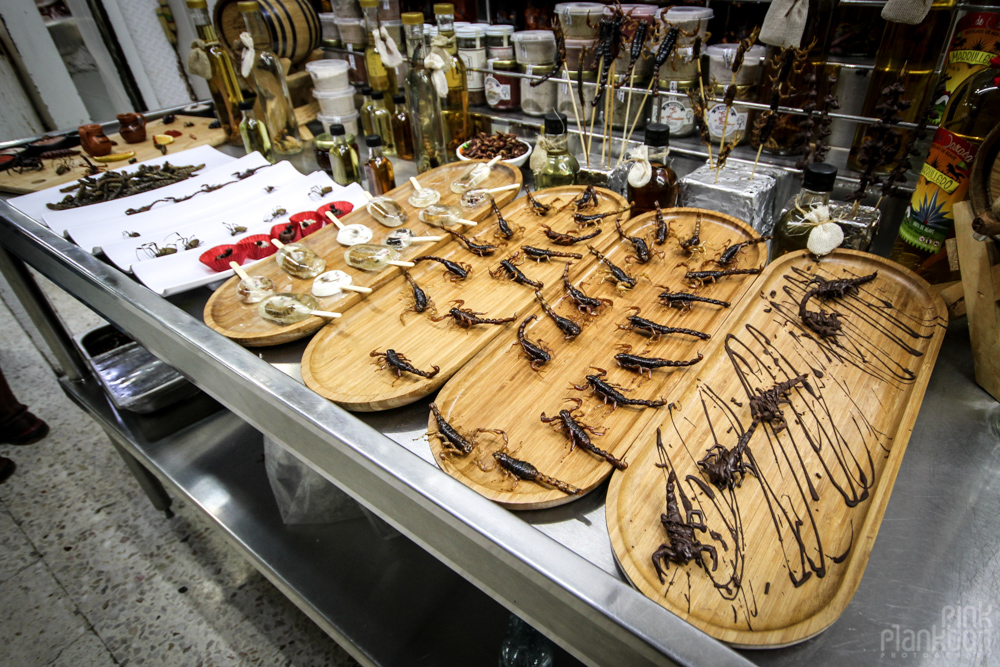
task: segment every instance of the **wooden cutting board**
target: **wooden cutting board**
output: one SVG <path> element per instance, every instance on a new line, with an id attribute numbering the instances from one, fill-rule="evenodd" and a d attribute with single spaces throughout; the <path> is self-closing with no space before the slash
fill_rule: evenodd
<path id="1" fill-rule="evenodd" d="M 403 321 L 399 318 L 413 302 L 412 291 L 403 276 L 397 274 L 386 287 L 368 298 L 313 337 L 302 359 L 302 375 L 308 387 L 351 411 L 381 410 L 401 406 L 432 393 L 495 337 L 517 330 L 517 322 L 500 325 L 477 325 L 465 330 L 449 319 L 432 323 L 427 314 L 408 313 Z M 535 216 L 529 209 L 527 198 L 521 198 L 501 211 L 513 228 L 524 227 L 506 246 L 490 257 L 478 257 L 454 242 L 436 255 L 471 265 L 474 273 L 464 281 L 452 282 L 444 276 L 440 263 L 421 263 L 409 273 L 433 300 L 439 314 L 447 313 L 453 300 L 464 300 L 464 308 L 486 314 L 482 317 L 504 318 L 523 314 L 533 301 L 534 288 L 490 277 L 489 271 L 524 245 L 586 254 L 586 245 L 556 247 L 545 237 L 541 223 L 561 231 L 576 230 L 571 211 L 553 211 L 546 217 Z M 389 370 L 378 371 L 370 352 L 384 352 L 388 347 L 406 355 L 418 369 L 430 371 L 433 364 L 441 369 L 429 380 L 409 373 L 398 378 Z M 558 260 L 538 263 L 526 260 L 519 267 L 526 275 L 549 286 L 559 282 L 564 263 Z M 581 195 L 583 186 L 544 189 L 535 195 L 539 201 L 560 206 Z M 494 215 L 490 214 L 483 223 L 466 234 L 480 242 L 497 243 L 492 237 L 497 228 Z M 622 209 L 628 202 L 612 192 L 599 189 L 599 213 Z M 594 241 L 614 239 L 606 231 Z"/>
<path id="2" fill-rule="evenodd" d="M 257 347 L 281 344 L 312 334 L 328 321 L 314 316 L 295 324 L 283 326 L 259 318 L 256 304 L 249 305 L 239 302 L 235 289 L 240 279 L 234 276 L 213 293 L 205 307 L 204 320 L 211 328 L 244 346 Z M 337 228 L 331 224 L 301 240 L 327 261 L 327 270 L 339 269 L 351 274 L 355 284 L 378 290 L 399 275 L 399 269 L 394 266 L 379 272 L 362 271 L 349 266 L 344 259 L 345 247 L 336 242 Z M 447 164 L 419 175 L 421 187 L 437 189 L 441 195 L 440 203 L 458 205 L 461 197 L 451 191 L 450 184 L 479 161 Z M 312 280 L 295 278 L 284 272 L 274 260 L 259 262 L 247 268 L 248 273 L 272 278 L 278 292 L 311 293 Z M 408 200 L 414 188 L 408 181 L 387 194 L 407 212 L 409 219 L 405 226 L 419 235 L 449 236 L 443 230 L 420 222 L 417 209 L 409 205 Z M 374 231 L 373 243 L 378 243 L 393 229 L 382 226 L 362 206 L 342 218 L 343 224 L 364 224 Z M 500 161 L 495 165 L 483 187 L 488 188 L 523 182 L 520 170 Z M 345 291 L 341 295 L 319 299 L 321 308 L 344 313 L 363 298 L 373 299 L 375 293 L 367 296 Z M 423 254 L 436 254 L 454 241 L 446 239 L 435 243 L 415 244 L 401 251 L 402 260 Z M 489 215 L 491 210 L 487 204 L 471 211 L 465 210 L 469 220 L 480 220 Z M 516 189 L 497 193 L 497 204 L 502 207 L 516 197 Z"/>
<path id="3" fill-rule="evenodd" d="M 949 319 L 943 302 L 917 275 L 885 259 L 856 251 L 837 251 L 818 264 L 802 251 L 784 256 L 770 266 L 729 322 L 727 336 L 719 337 L 672 410 L 663 410 L 635 434 L 631 467 L 611 480 L 605 508 L 615 556 L 630 581 L 644 594 L 719 640 L 743 647 L 779 647 L 803 641 L 830 626 L 843 611 L 860 583 Z M 751 433 L 745 461 L 756 463 L 758 477 L 748 473 L 738 488 L 722 490 L 710 485 L 697 463 L 715 443 L 731 449 L 752 424 L 748 396 L 800 375 L 807 374 L 805 382 L 791 389 L 780 406 L 787 429 L 762 423 Z M 651 558 L 661 545 L 676 546 L 659 520 L 666 504 L 668 469 L 676 472 L 673 494 L 685 522 L 684 496 L 695 511 L 701 511 L 708 530 L 693 533 L 701 544 L 714 549 L 719 563 L 713 573 L 710 552 L 701 552 L 709 571 L 695 563 L 668 564 L 661 584 Z M 823 309 L 840 313 L 844 331 L 834 339 L 820 339 L 800 323 L 797 307 L 813 276 L 839 278 L 873 273 L 879 274 L 856 295 L 823 303 Z M 655 447 L 657 429 L 662 430 L 663 460 Z M 821 307 L 815 299 L 808 302 L 811 312 Z"/>
<path id="4" fill-rule="evenodd" d="M 209 129 L 208 125 L 216 119 L 178 115 L 173 123 L 165 126 L 160 118 L 147 123 L 147 139 L 141 143 L 129 144 L 116 132 L 107 136 L 118 145 L 113 147 L 113 152 L 136 151 L 135 159 L 140 162 L 163 156 L 153 144 L 153 135 L 173 129 L 184 133 L 166 146 L 168 155 L 202 145 L 217 146 L 226 142 L 226 134 L 221 128 Z M 86 165 L 82 157 L 86 154 L 81 147 L 76 147 L 81 155 L 65 159 L 43 160 L 44 170 L 35 171 L 18 174 L 9 169 L 0 173 L 0 191 L 24 194 L 64 184 L 86 175 Z M 54 169 L 67 159 L 71 170 L 59 176 Z M 126 165 L 127 160 L 104 164 L 111 170 Z M 187 122 L 194 123 L 190 128 L 184 126 Z"/>
<path id="5" fill-rule="evenodd" d="M 706 341 L 688 335 L 669 334 L 656 341 L 620 327 L 633 306 L 640 307 L 642 317 L 670 326 L 696 330 L 714 336 L 730 314 L 730 308 L 698 303 L 687 312 L 660 305 L 656 296 L 663 291 L 692 291 L 684 282 L 685 262 L 697 266 L 719 256 L 725 246 L 756 237 L 747 224 L 727 215 L 699 209 L 672 209 L 665 213 L 673 235 L 663 247 L 666 255 L 641 266 L 632 264 L 628 271 L 645 276 L 632 291 L 619 291 L 613 282 L 600 283 L 607 270 L 592 260 L 573 269 L 570 278 L 590 295 L 613 300 L 613 306 L 588 323 L 576 339 L 568 342 L 534 303 L 527 313 L 539 316 L 527 329 L 529 339 L 542 338 L 552 350 L 552 360 L 538 372 L 533 371 L 515 343 L 515 330 L 505 332 L 445 386 L 435 401 L 447 421 L 465 435 L 481 428 L 504 430 L 509 440 L 508 454 L 532 464 L 541 472 L 589 492 L 613 472 L 611 464 L 588 451 L 572 450 L 566 437 L 539 420 L 542 413 L 549 417 L 574 406 L 565 399 L 577 398 L 583 401 L 579 421 L 605 433 L 601 436 L 591 436 L 592 443 L 630 464 L 631 440 L 624 436 L 638 425 L 661 418 L 664 409 L 620 405 L 614 412 L 589 390 L 573 390 L 572 385 L 586 385 L 585 376 L 596 372 L 591 366 L 607 370 L 607 380 L 621 385 L 629 398 L 674 400 L 678 385 L 689 380 L 700 367 L 654 369 L 651 378 L 617 367 L 614 357 L 622 344 L 632 345 L 631 354 L 675 360 L 691 360 L 706 349 Z M 483 471 L 494 465 L 492 455 L 503 444 L 496 436 L 486 434 L 470 456 L 442 455 L 441 443 L 433 437 L 429 444 L 442 469 L 483 495 L 511 509 L 539 509 L 567 503 L 579 497 L 526 480 L 516 485 L 498 469 Z M 735 304 L 748 291 L 756 275 L 726 277 L 697 291 L 699 295 Z M 544 294 L 561 315 L 582 319 L 565 294 L 560 280 L 547 283 Z M 606 254 L 614 264 L 624 267 L 632 245 L 621 242 L 613 226 L 607 225 Z M 707 252 L 690 259 L 677 240 L 690 238 L 699 215 L 702 221 L 700 235 Z M 737 259 L 739 268 L 761 267 L 766 260 L 766 246 L 748 246 Z M 638 216 L 624 230 L 631 236 L 647 236 L 655 230 L 655 213 Z M 430 432 L 437 431 L 434 415 L 430 415 Z"/>

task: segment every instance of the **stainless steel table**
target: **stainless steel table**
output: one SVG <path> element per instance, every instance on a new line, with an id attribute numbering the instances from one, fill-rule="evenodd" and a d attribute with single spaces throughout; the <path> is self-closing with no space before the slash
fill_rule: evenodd
<path id="1" fill-rule="evenodd" d="M 968 338 L 964 321 L 950 327 L 865 575 L 853 602 L 831 629 L 800 645 L 778 650 L 739 652 L 722 645 L 632 589 L 615 567 L 605 524 L 603 488 L 563 508 L 514 514 L 489 502 L 437 469 L 421 436 L 426 430 L 426 401 L 392 411 L 353 415 L 324 400 L 295 379 L 304 341 L 262 350 L 246 350 L 210 330 L 200 321 L 207 289 L 165 300 L 0 201 L 0 265 L 61 362 L 64 389 L 102 425 L 114 441 L 174 492 L 188 497 L 260 571 L 365 665 L 493 665 L 509 609 L 535 626 L 575 658 L 589 665 L 987 664 L 991 661 L 1000 596 L 1000 521 L 1000 407 L 974 384 Z M 79 363 L 73 346 L 20 262 L 31 266 L 174 366 L 226 409 L 196 413 L 182 405 L 173 417 L 187 416 L 183 429 L 171 428 L 172 418 L 117 413 Z M 268 489 L 261 460 L 261 433 L 281 441 L 316 470 L 405 535 L 406 539 L 381 540 L 363 520 L 325 526 L 283 526 Z M 574 662 L 561 654 L 559 665 Z"/>

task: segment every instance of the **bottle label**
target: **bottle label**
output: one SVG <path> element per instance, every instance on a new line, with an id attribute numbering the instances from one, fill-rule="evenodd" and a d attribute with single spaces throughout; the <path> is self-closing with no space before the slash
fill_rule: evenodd
<path id="1" fill-rule="evenodd" d="M 501 84 L 494 76 L 487 76 L 485 80 L 485 86 L 487 103 L 491 106 L 495 106 L 505 101 L 510 101 L 511 97 L 511 86 L 507 84 Z"/>
<path id="2" fill-rule="evenodd" d="M 469 91 L 480 91 L 484 90 L 485 84 L 485 74 L 480 71 L 472 71 L 473 68 L 480 70 L 486 69 L 487 60 L 486 56 L 486 52 L 484 48 L 472 50 L 459 50 L 458 54 L 466 67 L 466 76 Z"/>
<path id="3" fill-rule="evenodd" d="M 965 199 L 969 187 L 971 166 L 978 148 L 945 128 L 938 128 L 926 161 L 922 169 L 909 207 L 900 225 L 899 235 L 908 244 L 931 254 L 937 253 L 942 247 L 948 233 L 954 224 L 953 205 Z"/>
<path id="4" fill-rule="evenodd" d="M 669 99 L 661 104 L 660 121 L 669 127 L 671 134 L 677 134 L 689 132 L 693 128 L 694 122 L 694 112 L 690 105 L 686 105 L 677 100 Z"/>
<path id="5" fill-rule="evenodd" d="M 989 65 L 989 61 L 1000 52 L 1000 14 L 987 12 L 974 12 L 964 16 L 957 22 L 953 39 L 949 48 L 945 73 L 949 78 L 945 85 L 949 97 L 963 81 Z M 937 110 L 942 113 L 948 101 L 948 96 L 937 101 Z"/>
<path id="6" fill-rule="evenodd" d="M 725 127 L 725 139 L 730 141 L 738 132 L 741 136 L 747 124 L 748 114 L 739 112 L 735 107 L 730 107 L 727 115 L 727 107 L 723 104 L 717 104 L 708 111 L 707 123 L 711 136 L 716 139 L 723 137 L 723 131 Z"/>

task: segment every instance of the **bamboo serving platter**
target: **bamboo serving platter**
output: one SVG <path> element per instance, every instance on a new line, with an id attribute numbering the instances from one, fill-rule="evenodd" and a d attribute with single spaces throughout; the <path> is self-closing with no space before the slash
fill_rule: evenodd
<path id="1" fill-rule="evenodd" d="M 600 281 L 607 271 L 594 260 L 571 269 L 570 279 L 590 295 L 613 300 L 613 305 L 584 326 L 581 335 L 569 342 L 535 303 L 525 315 L 536 314 L 540 318 L 529 325 L 526 333 L 531 340 L 542 338 L 552 350 L 552 360 L 535 373 L 515 343 L 516 329 L 502 335 L 446 385 L 435 401 L 447 422 L 467 436 L 479 428 L 504 430 L 508 438 L 508 454 L 531 463 L 542 472 L 589 493 L 613 472 L 611 464 L 586 450 L 571 451 L 567 437 L 539 420 L 543 411 L 548 418 L 574 406 L 566 398 L 583 400 L 579 421 L 606 433 L 602 437 L 591 436 L 592 443 L 631 465 L 631 440 L 624 436 L 638 425 L 661 417 L 663 409 L 621 405 L 614 412 L 589 390 L 577 392 L 571 385 L 586 385 L 585 376 L 595 372 L 590 366 L 608 370 L 607 380 L 622 386 L 629 398 L 672 400 L 677 386 L 699 371 L 699 366 L 653 370 L 651 379 L 618 367 L 613 357 L 624 343 L 632 346 L 631 354 L 675 360 L 694 360 L 709 342 L 683 334 L 670 334 L 657 341 L 619 327 L 633 305 L 641 308 L 641 316 L 665 325 L 696 330 L 715 336 L 729 315 L 730 308 L 700 303 L 686 313 L 660 304 L 656 296 L 667 287 L 673 292 L 693 290 L 683 283 L 686 262 L 694 269 L 719 255 L 725 246 L 757 237 L 745 223 L 727 215 L 699 209 L 671 209 L 663 213 L 671 226 L 672 237 L 663 247 L 665 258 L 655 257 L 645 265 L 630 264 L 629 272 L 646 275 L 632 291 L 618 291 L 614 283 Z M 430 446 L 442 469 L 486 497 L 510 509 L 540 509 L 567 503 L 580 497 L 529 481 L 514 483 L 493 467 L 492 454 L 504 444 L 495 435 L 484 434 L 470 456 L 443 455 L 439 440 L 431 437 Z M 736 304 L 745 295 L 757 276 L 743 275 L 723 278 L 698 290 L 699 295 Z M 545 297 L 561 315 L 583 319 L 565 294 L 561 279 L 546 284 Z M 613 225 L 605 224 L 605 255 L 622 268 L 632 245 L 621 241 Z M 678 238 L 689 239 L 699 216 L 706 253 L 690 257 L 680 247 Z M 766 261 L 766 246 L 753 244 L 741 252 L 737 268 L 758 268 Z M 655 228 L 655 213 L 648 213 L 633 220 L 624 229 L 631 236 L 650 236 Z M 436 420 L 430 415 L 430 432 L 436 432 Z"/>
<path id="2" fill-rule="evenodd" d="M 240 279 L 234 276 L 213 293 L 205 306 L 204 321 L 214 330 L 246 347 L 270 346 L 292 341 L 314 333 L 327 322 L 322 317 L 311 317 L 299 323 L 282 326 L 259 318 L 256 304 L 247 305 L 240 302 L 235 289 Z M 344 259 L 345 248 L 336 241 L 338 229 L 332 223 L 300 241 L 326 260 L 328 270 L 341 269 L 353 277 L 354 284 L 378 290 L 400 274 L 398 267 L 391 267 L 379 272 L 366 272 L 349 266 Z M 421 174 L 418 179 L 423 188 L 436 188 L 441 194 L 440 203 L 459 205 L 460 196 L 451 191 L 450 184 L 480 161 L 450 163 Z M 244 268 L 249 274 L 266 276 L 272 279 L 278 292 L 311 293 L 312 280 L 295 278 L 284 272 L 271 257 Z M 413 191 L 413 185 L 407 182 L 388 193 L 407 213 L 409 218 L 405 226 L 419 235 L 449 236 L 444 230 L 419 222 L 419 210 L 409 205 L 408 200 Z M 378 243 L 393 229 L 382 226 L 362 206 L 340 219 L 345 224 L 364 224 L 376 233 L 371 243 Z M 488 188 L 523 182 L 520 170 L 500 161 L 493 168 L 483 187 Z M 362 295 L 351 291 L 338 295 L 319 299 L 321 309 L 344 312 L 363 298 L 372 299 L 376 294 Z M 437 254 L 454 241 L 447 238 L 435 243 L 414 244 L 400 251 L 401 258 L 407 260 L 422 254 Z M 481 220 L 491 212 L 489 206 L 481 206 L 466 215 L 469 220 Z M 497 204 L 502 207 L 516 196 L 516 190 L 497 193 Z"/>
<path id="3" fill-rule="evenodd" d="M 845 249 L 816 262 L 802 251 L 784 256 L 771 265 L 727 325 L 728 334 L 714 341 L 709 356 L 671 410 L 663 410 L 636 432 L 632 465 L 611 480 L 606 506 L 607 521 L 615 555 L 627 578 L 644 594 L 717 639 L 742 647 L 779 647 L 803 641 L 830 626 L 845 609 L 861 579 L 949 320 L 943 301 L 917 275 L 885 259 Z M 723 490 L 711 485 L 697 463 L 715 443 L 731 450 L 752 425 L 748 396 L 805 373 L 805 382 L 792 388 L 780 406 L 787 428 L 761 422 L 751 434 L 744 459 L 757 465 L 757 477 L 748 472 L 739 487 Z M 662 545 L 674 546 L 659 518 L 665 510 L 668 474 L 676 474 L 675 497 L 681 517 L 690 524 L 681 494 L 695 511 L 702 512 L 707 531 L 695 530 L 695 539 L 717 551 L 717 570 L 708 551 L 700 553 L 708 569 L 693 561 L 681 566 L 668 561 L 661 584 L 651 558 Z M 839 312 L 844 330 L 834 339 L 820 339 L 800 323 L 797 306 L 814 275 L 829 279 L 867 275 L 877 270 L 879 275 L 856 295 L 821 303 L 824 310 Z M 655 446 L 658 428 L 662 432 L 663 458 Z M 811 299 L 809 310 L 819 310 L 821 302 Z"/>
<path id="4" fill-rule="evenodd" d="M 478 325 L 463 330 L 450 319 L 434 323 L 425 314 L 407 313 L 404 322 L 399 317 L 412 303 L 412 290 L 402 275 L 396 275 L 385 288 L 370 296 L 321 331 L 309 342 L 301 363 L 304 382 L 316 392 L 350 410 L 365 411 L 382 410 L 405 405 L 433 392 L 494 338 L 516 332 L 518 321 L 503 325 Z M 437 263 L 420 263 L 409 273 L 433 300 L 439 314 L 447 313 L 453 300 L 464 300 L 464 308 L 484 313 L 483 317 L 502 318 L 525 314 L 534 300 L 532 287 L 492 278 L 488 272 L 524 245 L 586 254 L 586 245 L 555 247 L 544 235 L 541 223 L 560 231 L 576 230 L 571 211 L 552 212 L 546 217 L 535 216 L 529 209 L 527 198 L 518 199 L 501 212 L 513 228 L 525 228 L 491 257 L 478 257 L 454 242 L 437 254 L 451 260 L 464 262 L 474 267 L 470 278 L 453 283 L 443 275 L 443 267 Z M 384 353 L 388 347 L 406 355 L 418 369 L 430 371 L 433 364 L 441 369 L 429 380 L 409 373 L 398 378 L 390 369 L 380 371 L 370 354 L 374 349 Z M 526 259 L 519 267 L 528 277 L 550 286 L 560 282 L 564 263 L 558 260 L 537 263 Z M 585 188 L 579 186 L 544 189 L 534 195 L 541 202 L 561 207 L 580 195 Z M 495 243 L 496 219 L 491 212 L 483 223 L 464 234 L 482 243 Z M 627 201 L 610 191 L 599 189 L 599 207 L 593 212 L 610 212 L 624 207 Z M 607 229 L 593 241 L 606 244 L 612 236 Z"/>
<path id="5" fill-rule="evenodd" d="M 216 119 L 178 115 L 172 124 L 165 126 L 161 119 L 149 121 L 146 126 L 147 137 L 142 143 L 129 144 L 117 133 L 107 135 L 118 144 L 112 148 L 113 152 L 135 151 L 135 159 L 140 162 L 163 156 L 153 144 L 153 135 L 173 129 L 184 133 L 167 146 L 167 155 L 203 145 L 217 146 L 226 142 L 226 134 L 221 128 L 209 129 L 208 125 Z M 19 174 L 10 169 L 0 172 L 0 191 L 21 194 L 25 194 L 75 181 L 85 174 L 85 163 L 82 158 L 86 154 L 81 147 L 76 147 L 81 156 L 67 158 L 72 168 L 63 175 L 58 175 L 55 170 L 62 159 L 43 160 L 44 170 L 27 172 Z M 109 170 L 126 165 L 126 161 L 107 163 Z M 186 122 L 194 123 L 192 127 L 183 127 Z"/>

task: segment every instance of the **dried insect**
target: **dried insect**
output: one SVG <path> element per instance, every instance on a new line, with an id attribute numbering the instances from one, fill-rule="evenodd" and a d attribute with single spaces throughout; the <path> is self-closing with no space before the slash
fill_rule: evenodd
<path id="1" fill-rule="evenodd" d="M 200 247 L 201 243 L 195 236 L 185 237 L 176 232 L 170 236 L 176 236 L 178 240 L 177 242 L 183 245 L 184 250 L 191 250 Z"/>
<path id="2" fill-rule="evenodd" d="M 657 245 L 663 245 L 669 236 L 670 232 L 669 224 L 666 221 L 664 217 L 658 199 L 656 202 L 655 228 L 654 243 Z"/>
<path id="3" fill-rule="evenodd" d="M 807 374 L 801 374 L 782 382 L 778 383 L 766 390 L 756 389 L 748 401 L 752 418 L 755 422 L 771 424 L 774 433 L 778 433 L 787 427 L 787 422 L 781 409 L 781 403 L 790 404 L 786 395 L 793 388 L 805 382 L 808 376 Z"/>
<path id="4" fill-rule="evenodd" d="M 285 208 L 279 206 L 274 209 L 263 221 L 266 222 L 271 222 L 284 215 L 288 212 Z"/>
<path id="5" fill-rule="evenodd" d="M 620 405 L 626 405 L 658 408 L 667 404 L 666 399 L 648 400 L 628 398 L 622 392 L 630 391 L 618 385 L 606 381 L 607 370 L 596 367 L 590 367 L 599 372 L 586 376 L 587 383 L 583 385 L 571 385 L 575 390 L 583 391 L 589 388 L 606 404 L 610 402 L 612 406 L 612 413 Z"/>
<path id="6" fill-rule="evenodd" d="M 696 220 L 692 236 L 685 240 L 680 242 L 680 248 L 685 251 L 690 255 L 698 253 L 704 253 L 706 249 L 700 238 L 700 234 L 702 221 L 700 214 L 696 217 Z"/>
<path id="7" fill-rule="evenodd" d="M 498 451 L 493 454 L 494 459 L 499 463 L 502 471 L 507 475 L 513 478 L 515 489 L 519 480 L 526 480 L 553 487 L 568 495 L 583 495 L 584 491 L 580 489 L 540 472 L 535 466 L 528 462 L 514 458 L 502 451 Z"/>
<path id="8" fill-rule="evenodd" d="M 149 258 L 157 258 L 177 253 L 177 248 L 172 245 L 168 245 L 160 246 L 154 242 L 149 242 L 139 246 L 136 250 L 137 258 L 139 251 L 144 252 Z"/>
<path id="9" fill-rule="evenodd" d="M 509 224 L 503 217 L 495 200 L 491 198 L 491 206 L 494 213 L 496 215 L 498 228 L 496 235 L 507 240 L 511 240 L 516 233 L 524 231 L 524 227 L 519 226 L 517 229 L 512 228 Z"/>
<path id="10" fill-rule="evenodd" d="M 332 186 L 322 186 L 316 185 L 311 188 L 309 192 L 310 199 L 321 199 L 332 192 L 333 189 Z"/>
<path id="11" fill-rule="evenodd" d="M 447 230 L 454 236 L 472 253 L 479 256 L 490 256 L 495 253 L 499 246 L 495 245 L 477 243 L 461 233 L 454 230 Z"/>
<path id="12" fill-rule="evenodd" d="M 480 318 L 484 313 L 475 312 L 470 310 L 463 309 L 464 300 L 456 300 L 451 303 L 456 304 L 444 316 L 433 316 L 429 318 L 434 322 L 439 322 L 450 317 L 454 320 L 456 325 L 462 328 L 469 328 L 474 325 L 479 324 L 488 324 L 499 325 L 514 321 L 518 318 L 516 314 L 510 318 L 496 319 Z"/>
<path id="13" fill-rule="evenodd" d="M 521 284 L 530 286 L 536 289 L 542 289 L 545 285 L 539 281 L 532 280 L 516 267 L 524 262 L 519 250 L 509 258 L 501 261 L 500 265 L 496 268 L 489 271 L 489 275 L 495 279 L 500 279 L 505 276 L 512 281 Z"/>
<path id="14" fill-rule="evenodd" d="M 591 297 L 587 295 L 580 289 L 574 286 L 570 280 L 568 274 L 570 265 L 568 262 L 564 268 L 563 277 L 563 283 L 568 296 L 576 305 L 580 311 L 590 316 L 594 316 L 598 312 L 600 308 L 605 306 L 609 307 L 613 306 L 613 301 L 609 299 Z"/>
<path id="15" fill-rule="evenodd" d="M 235 236 L 239 234 L 245 233 L 247 231 L 247 227 L 241 225 L 237 225 L 233 223 L 222 222 L 223 226 L 230 232 L 231 236 Z"/>
<path id="16" fill-rule="evenodd" d="M 634 237 L 626 235 L 621 226 L 620 217 L 615 220 L 616 228 L 621 238 L 630 242 L 634 246 L 635 254 L 626 256 L 625 261 L 628 264 L 634 261 L 640 264 L 645 264 L 649 262 L 654 252 L 659 255 L 662 260 L 664 257 L 664 252 L 657 250 L 651 250 L 645 239 L 641 237 Z"/>
<path id="17" fill-rule="evenodd" d="M 554 68 L 539 79 L 531 81 L 529 85 L 533 88 L 542 84 L 556 73 L 561 71 L 566 60 L 566 51 L 565 38 L 561 24 L 554 15 L 550 22 L 551 30 L 554 34 L 556 45 L 556 62 Z"/>
<path id="18" fill-rule="evenodd" d="M 541 203 L 532 195 L 530 188 L 526 188 L 525 192 L 529 205 L 529 210 L 537 216 L 542 217 L 547 216 L 552 209 L 551 205 Z"/>
<path id="19" fill-rule="evenodd" d="M 272 186 L 268 185 L 263 188 L 263 189 L 266 194 L 270 194 L 274 192 L 276 190 L 275 186 Z"/>
<path id="20" fill-rule="evenodd" d="M 582 259 L 583 255 L 576 253 L 571 253 L 559 252 L 526 245 L 521 248 L 527 258 L 537 262 L 548 261 L 553 258 L 561 258 Z"/>
<path id="21" fill-rule="evenodd" d="M 544 423 L 555 423 L 554 429 L 563 432 L 570 441 L 571 445 L 570 452 L 578 446 L 602 458 L 619 470 L 625 470 L 629 465 L 620 460 L 610 453 L 593 444 L 588 433 L 595 436 L 602 436 L 607 432 L 598 430 L 579 421 L 582 415 L 577 414 L 584 401 L 577 398 L 564 399 L 575 403 L 575 407 L 569 410 L 560 410 L 557 416 L 547 417 L 543 411 L 539 419 Z"/>
<path id="22" fill-rule="evenodd" d="M 608 272 L 606 276 L 602 279 L 602 282 L 610 281 L 616 283 L 616 288 L 620 291 L 624 291 L 629 290 L 635 287 L 638 281 L 638 277 L 631 276 L 628 272 L 612 263 L 608 258 L 592 246 L 588 245 L 590 252 L 596 256 L 600 262 L 604 264 Z"/>
<path id="23" fill-rule="evenodd" d="M 72 157 L 81 155 L 79 151 L 74 149 L 58 149 L 54 150 L 46 151 L 38 155 L 38 158 L 43 159 L 56 159 Z"/>
<path id="24" fill-rule="evenodd" d="M 536 315 L 533 314 L 524 319 L 519 327 L 517 335 L 517 341 L 511 345 L 520 345 L 530 363 L 531 369 L 537 372 L 541 366 L 551 360 L 551 350 L 540 339 L 534 342 L 526 337 L 525 332 L 527 325 L 531 322 L 538 319 Z"/>
<path id="25" fill-rule="evenodd" d="M 448 455 L 466 456 L 475 448 L 476 438 L 480 433 L 487 432 L 502 436 L 506 446 L 507 436 L 503 431 L 496 429 L 476 429 L 471 438 L 467 438 L 462 435 L 444 419 L 437 405 L 432 402 L 429 406 L 435 417 L 438 431 L 428 433 L 428 438 L 436 438 L 442 443 L 442 451 L 440 456 L 443 460 Z"/>
<path id="26" fill-rule="evenodd" d="M 602 229 L 598 227 L 590 234 L 578 236 L 556 232 L 546 225 L 542 224 L 546 237 L 550 239 L 555 245 L 567 246 L 576 244 L 593 238 L 602 233 Z"/>
<path id="27" fill-rule="evenodd" d="M 733 262 L 738 254 L 743 248 L 765 242 L 772 239 L 773 235 L 767 235 L 746 241 L 728 246 L 721 254 L 718 260 L 713 261 L 718 265 L 723 266 L 727 266 Z"/>
<path id="28" fill-rule="evenodd" d="M 730 269 L 718 271 L 686 271 L 684 278 L 688 285 L 694 288 L 703 286 L 706 283 L 714 283 L 721 278 L 738 275 L 757 275 L 761 273 L 761 268 L 749 268 L 747 269 Z"/>
<path id="29" fill-rule="evenodd" d="M 615 359 L 620 367 L 630 371 L 637 372 L 641 375 L 645 372 L 652 378 L 651 371 L 658 368 L 671 368 L 691 366 L 703 360 L 703 355 L 699 352 L 697 358 L 687 361 L 676 361 L 660 358 L 639 356 L 631 354 L 632 345 L 624 344 L 617 347 L 623 351 L 615 355 Z"/>
<path id="30" fill-rule="evenodd" d="M 808 301 L 815 296 L 825 300 L 857 294 L 859 286 L 875 279 L 878 271 L 868 275 L 855 278 L 835 280 L 826 280 L 817 276 L 812 279 L 809 284 L 818 283 L 817 287 L 810 289 L 803 297 L 799 305 L 799 316 L 803 323 L 822 338 L 827 338 L 835 336 L 843 329 L 837 312 L 815 311 L 808 311 L 807 306 Z"/>
<path id="31" fill-rule="evenodd" d="M 700 296 L 686 292 L 671 292 L 669 288 L 666 291 L 660 292 L 658 298 L 663 305 L 669 308 L 676 308 L 685 312 L 691 310 L 695 303 L 709 303 L 715 306 L 721 306 L 728 309 L 730 305 L 728 301 L 721 301 L 718 299 L 710 299 L 706 296 Z M 666 285 L 657 285 L 657 287 L 666 287 Z"/>
<path id="32" fill-rule="evenodd" d="M 635 314 L 627 316 L 625 322 L 618 325 L 619 329 L 631 331 L 650 337 L 655 341 L 668 334 L 682 334 L 692 336 L 706 341 L 711 338 L 710 334 L 690 329 L 673 327 L 660 324 L 639 316 L 641 309 L 637 306 L 632 306 L 625 310 L 634 310 Z"/>
<path id="33" fill-rule="evenodd" d="M 142 236 L 137 232 L 133 232 L 125 230 L 122 233 L 123 238 L 136 238 Z"/>
<path id="34" fill-rule="evenodd" d="M 374 357 L 379 360 L 375 363 L 380 363 L 379 370 L 383 370 L 388 367 L 393 369 L 399 379 L 403 372 L 414 374 L 425 378 L 430 379 L 436 376 L 440 369 L 437 365 L 431 365 L 432 371 L 423 371 L 413 366 L 411 361 L 402 353 L 398 353 L 392 349 L 387 349 L 383 354 L 376 349 L 370 353 L 370 357 Z"/>
<path id="35" fill-rule="evenodd" d="M 409 312 L 424 313 L 429 307 L 433 309 L 433 303 L 411 275 L 409 272 L 404 270 L 403 273 L 404 277 L 411 286 L 414 303 L 402 312 L 400 316 L 401 323 L 405 324 L 405 314 Z"/>
<path id="36" fill-rule="evenodd" d="M 467 278 L 472 271 L 472 266 L 462 262 L 457 263 L 440 257 L 428 255 L 424 255 L 411 260 L 415 263 L 419 263 L 423 261 L 434 261 L 442 264 L 446 270 L 443 274 L 453 282 Z"/>
<path id="37" fill-rule="evenodd" d="M 580 211 L 586 209 L 596 208 L 599 204 L 597 192 L 594 185 L 588 185 L 578 198 L 571 201 L 560 209 L 562 211 L 572 207 L 576 211 Z"/>
<path id="38" fill-rule="evenodd" d="M 604 219 L 613 216 L 619 215 L 630 210 L 632 206 L 631 203 L 621 208 L 616 210 L 603 213 L 590 214 L 574 213 L 573 216 L 575 222 L 582 227 L 600 223 Z"/>
<path id="39" fill-rule="evenodd" d="M 556 325 L 564 334 L 565 340 L 573 340 L 583 331 L 578 323 L 572 319 L 563 317 L 557 314 L 553 308 L 548 304 L 542 296 L 540 291 L 535 291 L 535 296 L 541 305 L 545 313 L 553 320 Z"/>

